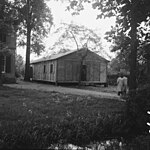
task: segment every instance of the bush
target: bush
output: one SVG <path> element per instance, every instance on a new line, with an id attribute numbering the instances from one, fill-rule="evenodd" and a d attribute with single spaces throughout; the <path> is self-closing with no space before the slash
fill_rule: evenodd
<path id="1" fill-rule="evenodd" d="M 149 130 L 147 124 L 149 118 L 148 117 L 147 111 L 150 110 L 150 100 L 149 102 L 150 94 L 150 86 L 148 85 L 149 86 L 145 86 L 138 89 L 135 97 L 133 98 L 128 98 L 126 107 L 125 122 L 126 120 L 125 130 L 127 130 L 128 135 L 131 138 L 148 133 Z"/>
<path id="2" fill-rule="evenodd" d="M 108 84 L 111 85 L 116 86 L 117 85 L 117 81 L 118 75 L 116 74 L 112 75 L 109 75 L 107 76 L 108 80 Z"/>

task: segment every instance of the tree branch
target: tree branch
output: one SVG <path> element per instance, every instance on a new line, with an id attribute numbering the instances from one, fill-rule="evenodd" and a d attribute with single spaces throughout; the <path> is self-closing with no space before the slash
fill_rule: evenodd
<path id="1" fill-rule="evenodd" d="M 77 41 L 73 33 L 71 32 L 73 31 L 68 31 L 70 32 L 72 36 L 75 41 L 77 48 L 77 50 L 79 50 L 79 46 Z"/>

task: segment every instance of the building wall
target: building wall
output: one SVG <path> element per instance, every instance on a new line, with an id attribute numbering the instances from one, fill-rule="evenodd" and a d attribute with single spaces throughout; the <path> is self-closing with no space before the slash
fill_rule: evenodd
<path id="1" fill-rule="evenodd" d="M 107 81 L 107 63 L 102 62 L 101 64 L 100 71 L 100 79 L 101 83 L 106 83 Z"/>
<path id="2" fill-rule="evenodd" d="M 88 52 L 83 62 L 83 65 L 86 65 L 86 82 L 105 83 L 107 82 L 107 62 L 103 59 L 102 59 L 94 53 L 89 51 Z M 80 60 L 80 54 L 76 53 L 73 53 L 71 54 L 58 59 L 58 68 L 57 81 L 60 82 L 78 82 L 79 80 L 79 76 Z"/>
<path id="3" fill-rule="evenodd" d="M 56 69 L 57 61 L 55 60 L 53 61 L 49 61 L 36 63 L 32 65 L 33 69 L 33 80 L 37 80 L 48 81 L 55 82 L 56 80 Z M 53 69 L 51 73 L 51 70 L 51 66 L 53 66 Z"/>
<path id="4" fill-rule="evenodd" d="M 79 80 L 79 68 L 80 62 L 76 60 L 70 59 L 59 59 L 58 62 L 58 66 L 57 77 L 57 81 L 60 82 L 67 82 L 72 81 L 70 82 L 75 82 Z"/>
<path id="5" fill-rule="evenodd" d="M 16 35 L 13 31 L 13 33 L 9 33 L 6 37 L 6 43 L 5 43 L 8 47 L 9 48 L 9 52 L 8 56 L 10 56 L 10 64 L 6 64 L 10 67 L 10 71 L 8 72 L 3 72 L 3 79 L 5 83 L 16 82 L 15 75 L 15 62 L 16 46 Z M 7 57 L 6 55 L 5 57 Z"/>
<path id="6" fill-rule="evenodd" d="M 80 65 L 80 61 L 81 59 L 80 54 L 75 52 L 65 56 L 59 58 L 55 60 L 51 60 L 43 62 L 39 62 L 32 65 L 33 67 L 33 80 L 37 80 L 55 82 L 61 83 L 66 82 L 72 82 L 70 83 L 78 82 L 79 80 Z M 83 65 L 87 66 L 86 67 L 86 82 L 97 83 L 106 83 L 107 81 L 107 62 L 103 59 L 94 53 L 90 52 L 88 52 L 85 59 L 84 58 Z M 53 65 L 53 71 L 51 74 L 50 67 L 52 63 Z"/>

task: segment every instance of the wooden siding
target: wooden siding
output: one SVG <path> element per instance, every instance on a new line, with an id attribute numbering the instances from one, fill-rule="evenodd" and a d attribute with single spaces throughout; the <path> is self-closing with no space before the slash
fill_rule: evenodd
<path id="1" fill-rule="evenodd" d="M 55 60 L 49 60 L 44 62 L 40 62 L 33 64 L 33 80 L 38 80 L 54 82 L 62 83 L 63 82 L 78 82 L 79 80 L 79 78 L 80 58 L 81 60 L 80 55 L 78 52 L 75 52 L 68 55 L 66 55 Z M 90 51 L 88 51 L 87 55 L 83 62 L 86 72 L 84 75 L 85 78 L 83 79 L 87 79 L 83 82 L 98 83 L 106 83 L 107 81 L 107 61 L 101 57 L 100 57 L 96 54 Z M 50 65 L 53 64 L 53 73 L 50 73 Z M 45 66 L 45 73 L 44 70 L 44 64 Z"/>
<path id="2" fill-rule="evenodd" d="M 65 82 L 72 81 L 78 81 L 79 79 L 79 62 L 74 60 L 65 60 L 59 59 L 58 62 L 58 74 L 57 78 L 58 80 L 57 79 L 58 82 L 67 81 Z"/>
<path id="3" fill-rule="evenodd" d="M 33 80 L 37 80 L 48 81 L 55 82 L 56 80 L 56 60 L 54 61 L 50 61 L 42 62 L 34 64 L 33 65 Z M 52 63 L 53 65 L 53 72 L 50 72 L 50 69 Z M 45 67 L 45 73 L 44 70 L 44 65 Z"/>
<path id="4" fill-rule="evenodd" d="M 107 82 L 107 67 L 106 63 L 101 63 L 100 70 L 100 79 L 101 83 L 103 83 Z"/>
<path id="5" fill-rule="evenodd" d="M 76 53 L 71 54 L 58 59 L 58 72 L 57 81 L 60 82 L 78 82 L 79 80 L 79 75 L 80 59 L 79 55 L 76 51 Z M 107 65 L 106 61 L 105 61 L 95 54 L 91 52 L 88 52 L 86 58 L 84 60 L 83 65 L 86 65 L 86 81 L 89 82 L 94 82 L 105 83 L 107 78 L 106 75 L 107 75 L 106 70 L 107 72 L 106 68 L 104 71 L 103 67 L 104 68 L 103 66 L 107 67 Z M 103 70 L 103 71 L 101 70 L 102 68 Z"/>

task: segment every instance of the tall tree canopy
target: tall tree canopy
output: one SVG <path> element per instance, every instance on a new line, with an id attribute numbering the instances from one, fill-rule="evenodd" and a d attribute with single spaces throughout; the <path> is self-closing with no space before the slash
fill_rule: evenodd
<path id="1" fill-rule="evenodd" d="M 58 39 L 50 49 L 53 50 L 58 48 L 59 49 L 65 50 L 70 49 L 76 49 L 78 50 L 85 47 L 100 54 L 103 54 L 104 52 L 102 45 L 101 36 L 97 34 L 97 33 L 90 29 L 85 27 L 86 26 L 82 26 L 75 24 L 71 23 L 71 24 L 62 23 L 62 27 L 61 25 L 54 33 L 56 36 L 57 34 Z M 105 54 L 107 54 L 106 51 Z"/>
<path id="2" fill-rule="evenodd" d="M 117 29 L 115 32 L 115 36 L 112 38 L 117 42 L 117 46 L 121 46 L 121 49 L 123 46 L 127 46 L 126 49 L 128 51 L 129 55 L 128 60 L 129 58 L 130 76 L 130 80 L 129 84 L 130 92 L 133 91 L 133 93 L 134 93 L 137 86 L 136 82 L 137 76 L 136 77 L 137 71 L 137 49 L 139 44 L 137 30 L 138 32 L 138 28 L 143 21 L 147 21 L 147 19 L 150 15 L 150 1 L 148 0 L 93 0 L 92 3 L 94 9 L 98 9 L 100 13 L 98 14 L 97 18 L 107 17 L 116 16 L 116 25 Z M 83 10 L 83 2 L 88 2 L 90 3 L 92 1 L 86 0 L 82 1 L 72 0 L 70 2 L 70 7 L 68 7 L 68 9 L 72 8 L 76 10 L 74 11 L 78 11 Z"/>
<path id="3" fill-rule="evenodd" d="M 15 0 L 13 3 L 14 7 L 16 10 L 16 14 L 18 17 L 19 25 L 18 25 L 19 45 L 22 46 L 26 45 L 26 56 L 25 75 L 25 80 L 28 81 L 30 80 L 30 72 L 29 74 L 30 68 L 30 53 L 33 52 L 37 53 L 39 55 L 41 51 L 45 50 L 44 49 L 44 46 L 42 41 L 44 37 L 48 34 L 50 29 L 53 22 L 53 20 L 52 15 L 50 10 L 46 4 L 44 0 Z"/>

